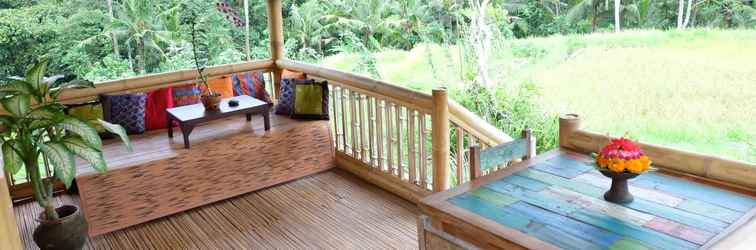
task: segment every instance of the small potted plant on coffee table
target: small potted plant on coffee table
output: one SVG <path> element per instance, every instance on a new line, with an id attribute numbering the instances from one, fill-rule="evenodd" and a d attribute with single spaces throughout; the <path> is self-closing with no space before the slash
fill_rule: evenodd
<path id="1" fill-rule="evenodd" d="M 202 32 L 198 27 L 199 23 L 198 23 L 196 14 L 195 14 L 190 7 L 190 15 L 185 18 L 190 25 L 192 50 L 196 69 L 198 73 L 198 76 L 196 80 L 196 84 L 202 91 L 200 97 L 202 103 L 206 110 L 212 111 L 216 111 L 220 110 L 219 106 L 222 99 L 221 94 L 214 91 L 209 87 L 207 76 L 204 75 L 205 65 L 207 61 L 206 51 L 201 50 L 201 47 L 207 47 L 206 41 L 201 41 L 198 39 Z M 200 56 L 201 53 L 206 56 Z"/>
<path id="2" fill-rule="evenodd" d="M 74 159 L 77 156 L 89 162 L 95 170 L 102 172 L 106 170 L 106 163 L 101 150 L 102 142 L 95 128 L 89 123 L 67 115 L 64 111 L 65 107 L 57 100 L 63 90 L 70 88 L 94 88 L 94 83 L 85 80 L 61 81 L 47 80 L 44 76 L 48 63 L 46 59 L 27 70 L 26 78 L 7 78 L 0 80 L 0 103 L 7 113 L 0 115 L 0 139 L 3 157 L 4 171 L 14 175 L 24 169 L 32 186 L 34 198 L 44 210 L 37 219 L 40 224 L 34 231 L 33 239 L 41 249 L 80 249 L 86 243 L 88 227 L 77 206 L 67 205 L 56 208 L 53 202 L 54 179 L 41 177 L 43 169 L 53 169 L 55 177 L 64 183 L 66 188 L 70 187 L 76 175 L 76 165 Z M 105 129 L 119 136 L 131 151 L 131 147 L 125 131 L 121 126 L 98 120 Z"/>

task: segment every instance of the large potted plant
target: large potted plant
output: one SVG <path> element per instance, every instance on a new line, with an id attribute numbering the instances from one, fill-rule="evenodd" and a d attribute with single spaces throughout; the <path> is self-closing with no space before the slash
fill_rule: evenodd
<path id="1" fill-rule="evenodd" d="M 44 78 L 49 61 L 43 60 L 26 71 L 26 78 L 7 78 L 0 80 L 0 103 L 6 112 L 0 116 L 0 139 L 5 171 L 14 174 L 24 169 L 32 185 L 34 198 L 44 210 L 37 219 L 40 224 L 33 233 L 34 242 L 42 249 L 80 249 L 87 240 L 87 224 L 78 207 L 73 205 L 66 205 L 56 208 L 52 200 L 53 194 L 54 178 L 42 178 L 41 171 L 53 168 L 55 177 L 69 188 L 76 174 L 75 156 L 79 157 L 90 163 L 95 170 L 102 172 L 106 170 L 106 164 L 101 150 L 102 142 L 95 128 L 89 123 L 67 115 L 64 111 L 65 107 L 57 100 L 63 90 L 70 88 L 94 88 L 94 83 L 84 80 L 63 81 L 59 78 Z M 98 120 L 105 129 L 119 136 L 131 151 L 131 146 L 125 131 L 121 126 Z"/>

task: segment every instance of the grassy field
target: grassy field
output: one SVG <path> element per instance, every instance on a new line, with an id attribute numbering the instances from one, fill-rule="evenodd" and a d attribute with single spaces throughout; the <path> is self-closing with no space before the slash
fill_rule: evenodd
<path id="1" fill-rule="evenodd" d="M 597 34 L 582 36 L 557 36 L 507 41 L 505 49 L 496 50 L 490 62 L 491 75 L 499 84 L 516 85 L 527 80 L 541 87 L 543 107 L 550 113 L 575 112 L 583 115 L 588 130 L 615 135 L 627 135 L 641 141 L 664 145 L 752 162 L 756 162 L 756 30 L 730 30 L 642 31 L 625 31 L 619 34 Z M 469 78 L 470 66 L 460 66 L 459 55 L 468 52 L 455 47 L 444 47 L 437 45 L 423 45 L 409 51 L 385 51 L 375 54 L 378 72 L 384 80 L 423 91 L 439 86 L 459 87 L 463 78 Z M 341 54 L 324 59 L 324 64 L 346 70 L 352 70 L 358 55 Z"/>

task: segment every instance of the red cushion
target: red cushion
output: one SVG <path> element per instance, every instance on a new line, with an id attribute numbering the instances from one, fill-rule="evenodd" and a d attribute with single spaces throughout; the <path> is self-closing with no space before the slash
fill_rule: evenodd
<path id="1" fill-rule="evenodd" d="M 146 130 L 164 129 L 167 128 L 167 117 L 166 109 L 174 107 L 172 92 L 172 88 L 165 88 L 146 93 L 147 97 L 145 115 L 145 120 Z"/>

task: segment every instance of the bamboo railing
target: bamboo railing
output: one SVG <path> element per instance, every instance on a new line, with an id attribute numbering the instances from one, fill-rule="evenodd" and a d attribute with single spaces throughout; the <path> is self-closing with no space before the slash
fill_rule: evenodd
<path id="1" fill-rule="evenodd" d="M 640 143 L 641 148 L 653 161 L 653 165 L 668 171 L 705 179 L 725 185 L 756 192 L 756 165 L 740 161 L 731 160 L 715 156 L 706 155 L 644 143 Z M 580 129 L 581 120 L 578 114 L 565 114 L 560 117 L 559 135 L 560 147 L 586 153 L 595 152 L 608 142 L 609 138 L 605 135 L 598 134 Z"/>

